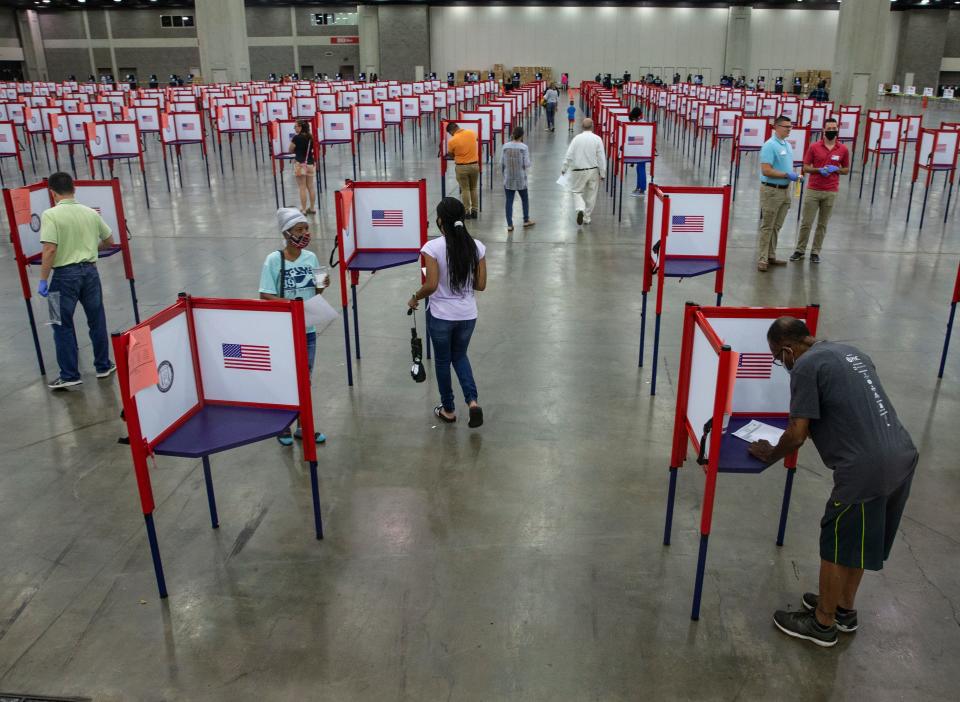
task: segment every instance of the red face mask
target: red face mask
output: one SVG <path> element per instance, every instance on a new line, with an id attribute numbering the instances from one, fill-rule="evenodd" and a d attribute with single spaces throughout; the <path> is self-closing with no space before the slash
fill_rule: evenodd
<path id="1" fill-rule="evenodd" d="M 288 235 L 287 239 L 288 243 L 295 247 L 299 249 L 303 249 L 308 246 L 311 236 L 309 230 L 297 238 Z"/>

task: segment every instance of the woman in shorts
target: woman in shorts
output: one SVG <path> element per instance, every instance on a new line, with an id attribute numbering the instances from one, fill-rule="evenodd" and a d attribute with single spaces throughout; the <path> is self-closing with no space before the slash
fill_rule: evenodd
<path id="1" fill-rule="evenodd" d="M 294 173 L 299 190 L 301 210 L 304 214 L 315 214 L 315 191 L 310 182 L 316 176 L 315 159 L 316 145 L 311 133 L 309 121 L 304 120 L 297 120 L 295 127 L 295 134 L 291 139 L 288 152 L 294 154 Z M 309 208 L 306 206 L 309 198 Z"/>

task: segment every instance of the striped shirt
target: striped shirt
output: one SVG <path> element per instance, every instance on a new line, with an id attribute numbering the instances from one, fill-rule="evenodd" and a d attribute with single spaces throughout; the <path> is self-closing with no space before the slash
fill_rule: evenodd
<path id="1" fill-rule="evenodd" d="M 510 141 L 503 145 L 501 152 L 501 166 L 505 190 L 527 190 L 527 170 L 531 164 L 528 148 L 524 143 L 516 141 Z"/>

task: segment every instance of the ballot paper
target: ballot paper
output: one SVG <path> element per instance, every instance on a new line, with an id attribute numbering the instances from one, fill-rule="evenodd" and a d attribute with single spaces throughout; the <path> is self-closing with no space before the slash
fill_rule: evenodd
<path id="1" fill-rule="evenodd" d="M 556 183 L 561 186 L 565 190 L 572 191 L 571 186 L 571 175 L 569 172 L 563 174 L 557 179 Z"/>
<path id="2" fill-rule="evenodd" d="M 772 445 L 776 445 L 784 431 L 784 430 L 755 420 L 754 419 L 733 433 L 734 436 L 748 442 L 752 442 L 760 440 L 766 440 Z"/>
<path id="3" fill-rule="evenodd" d="M 317 334 L 321 332 L 335 320 L 340 316 L 335 310 L 322 296 L 318 295 L 309 299 L 304 302 L 304 314 L 306 326 L 315 326 Z"/>

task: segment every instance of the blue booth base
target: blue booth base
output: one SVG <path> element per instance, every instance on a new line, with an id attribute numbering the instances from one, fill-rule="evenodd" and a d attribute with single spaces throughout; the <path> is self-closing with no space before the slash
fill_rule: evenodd
<path id="1" fill-rule="evenodd" d="M 300 413 L 296 410 L 209 404 L 201 408 L 197 413 L 154 448 L 155 454 L 192 458 L 199 458 L 276 436 L 289 427 Z"/>
<path id="2" fill-rule="evenodd" d="M 667 256 L 664 265 L 664 277 L 677 277 L 682 278 L 693 277 L 720 270 L 724 267 L 717 258 L 672 258 Z"/>
<path id="3" fill-rule="evenodd" d="M 420 252 L 416 251 L 393 252 L 385 251 L 358 251 L 352 258 L 347 266 L 348 270 L 369 271 L 375 271 L 415 263 L 419 260 Z"/>
<path id="4" fill-rule="evenodd" d="M 785 430 L 789 419 L 780 418 L 741 416 L 734 416 L 729 419 L 728 426 L 721 440 L 721 447 L 718 468 L 719 472 L 732 473 L 760 473 L 767 469 L 769 465 L 753 457 L 748 451 L 749 443 L 733 435 L 734 432 L 754 420 Z"/>

